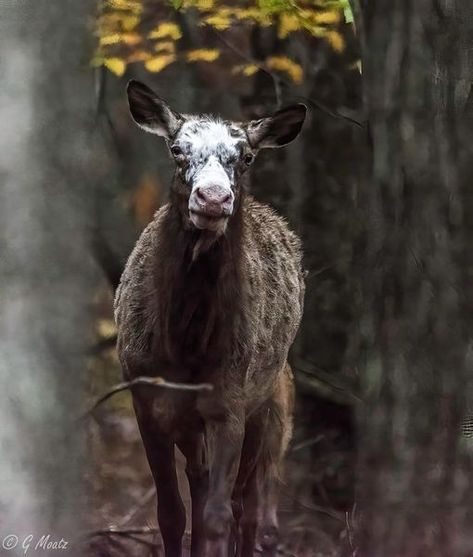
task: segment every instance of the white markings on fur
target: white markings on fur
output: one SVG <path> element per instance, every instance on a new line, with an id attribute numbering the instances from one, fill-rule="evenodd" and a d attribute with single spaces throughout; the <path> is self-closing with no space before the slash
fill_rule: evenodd
<path id="1" fill-rule="evenodd" d="M 232 136 L 229 125 L 219 120 L 214 120 L 207 117 L 199 119 L 191 119 L 186 121 L 183 125 L 178 135 L 179 141 L 188 142 L 193 151 L 200 152 L 204 151 L 208 153 L 214 151 L 221 149 L 222 147 L 230 153 L 237 154 L 235 146 L 244 136 L 243 130 L 241 130 L 241 136 L 236 137 Z"/>
<path id="2" fill-rule="evenodd" d="M 217 185 L 229 193 L 233 199 L 234 198 L 229 177 L 227 173 L 215 155 L 211 155 L 205 164 L 196 174 L 193 182 L 192 191 L 193 193 L 196 189 L 210 185 Z"/>
<path id="3" fill-rule="evenodd" d="M 230 127 L 227 123 L 207 117 L 188 119 L 182 126 L 175 140 L 175 144 L 179 145 L 186 157 L 188 162 L 185 178 L 188 184 L 197 179 L 197 174 L 205 167 L 212 156 L 218 160 L 227 176 L 232 187 L 234 183 L 234 175 L 232 162 L 241 154 L 238 145 L 245 137 L 245 132 L 234 126 Z"/>
<path id="4" fill-rule="evenodd" d="M 241 145 L 246 139 L 245 131 L 234 124 L 205 116 L 187 119 L 182 126 L 175 138 L 173 147 L 178 146 L 185 158 L 186 164 L 184 174 L 184 180 L 191 189 L 188 204 L 190 222 L 198 229 L 213 233 L 214 238 L 225 233 L 228 220 L 233 212 L 235 197 L 234 189 L 235 185 L 235 166 L 241 157 L 242 149 Z"/>

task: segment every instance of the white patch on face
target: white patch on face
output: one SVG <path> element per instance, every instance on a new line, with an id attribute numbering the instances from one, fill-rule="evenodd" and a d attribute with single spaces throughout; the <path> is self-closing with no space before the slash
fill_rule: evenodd
<path id="1" fill-rule="evenodd" d="M 217 185 L 219 186 L 233 196 L 231 184 L 229 177 L 215 155 L 211 155 L 204 166 L 197 171 L 193 182 L 192 191 L 193 192 L 198 188 L 204 187 L 208 185 Z"/>
<path id="2" fill-rule="evenodd" d="M 197 179 L 197 173 L 203 170 L 213 156 L 220 164 L 232 186 L 234 179 L 233 162 L 239 155 L 238 143 L 245 139 L 244 131 L 233 127 L 232 129 L 224 122 L 207 118 L 193 118 L 185 121 L 176 138 L 175 143 L 180 146 L 188 162 L 188 167 L 185 174 L 185 179 L 189 183 Z"/>
<path id="3" fill-rule="evenodd" d="M 186 142 L 190 143 L 192 151 L 210 153 L 216 151 L 223 147 L 230 152 L 238 153 L 234 146 L 244 137 L 243 130 L 241 137 L 232 137 L 229 126 L 223 122 L 218 120 L 204 119 L 190 119 L 183 124 L 177 138 L 179 142 Z"/>
<path id="4" fill-rule="evenodd" d="M 239 128 L 217 120 L 213 120 L 207 117 L 186 119 L 173 143 L 181 149 L 186 162 L 184 181 L 192 188 L 189 197 L 188 203 L 190 220 L 196 228 L 212 232 L 217 235 L 225 233 L 227 222 L 233 212 L 235 194 L 233 190 L 235 183 L 235 166 L 241 154 L 241 149 L 240 145 L 246 138 L 245 132 Z"/>

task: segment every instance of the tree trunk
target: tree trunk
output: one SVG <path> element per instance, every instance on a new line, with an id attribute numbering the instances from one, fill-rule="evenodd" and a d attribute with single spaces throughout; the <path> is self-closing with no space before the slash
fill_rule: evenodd
<path id="1" fill-rule="evenodd" d="M 81 527 L 81 484 L 83 472 L 82 436 L 77 422 L 85 367 L 86 332 L 90 326 L 88 316 L 93 272 L 86 242 L 90 228 L 92 188 L 90 168 L 92 111 L 94 106 L 92 73 L 89 68 L 90 50 L 88 20 L 94 13 L 94 1 L 7 0 L 2 5 L 0 64 L 2 78 L 1 105 L 0 171 L 2 175 L 0 207 L 1 275 L 0 336 L 2 403 L 0 407 L 0 443 L 2 455 L 0 463 L 0 545 L 7 534 L 19 535 L 19 545 L 9 555 L 23 555 L 26 549 L 21 544 L 25 536 L 32 535 L 31 548 L 48 532 L 51 542 L 63 538 L 70 542 Z"/>
<path id="2" fill-rule="evenodd" d="M 364 236 L 365 262 L 359 274 L 364 292 L 362 329 L 365 337 L 364 359 L 359 365 L 365 402 L 359 409 L 360 456 L 358 466 L 358 501 L 362 509 L 359 544 L 362 557 L 467 556 L 473 551 L 473 516 L 471 506 L 473 500 L 472 453 L 461 434 L 461 423 L 471 396 L 473 373 L 471 357 L 473 244 L 473 204 L 471 182 L 473 176 L 472 119 L 468 107 L 473 62 L 472 55 L 473 6 L 454 0 L 361 1 L 357 24 L 363 47 L 364 100 L 372 147 L 367 179 L 362 182 L 360 196 L 366 227 Z"/>

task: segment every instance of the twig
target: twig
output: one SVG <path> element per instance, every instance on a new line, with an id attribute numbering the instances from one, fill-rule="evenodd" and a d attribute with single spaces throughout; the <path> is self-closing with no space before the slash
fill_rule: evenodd
<path id="1" fill-rule="evenodd" d="M 276 101 L 278 107 L 281 107 L 281 83 L 288 87 L 292 87 L 292 84 L 288 81 L 274 73 L 263 63 L 252 58 L 244 53 L 237 47 L 230 42 L 219 33 L 215 29 L 208 25 L 206 25 L 217 37 L 220 41 L 241 58 L 252 64 L 272 78 L 274 84 Z M 322 102 L 311 97 L 302 96 L 302 98 L 309 104 L 318 109 L 333 117 L 347 121 L 361 128 L 366 126 L 362 123 L 355 119 L 340 113 L 330 108 Z"/>
<path id="2" fill-rule="evenodd" d="M 130 381 L 120 383 L 114 386 L 109 390 L 97 399 L 90 409 L 85 412 L 80 418 L 80 420 L 92 414 L 98 406 L 116 394 L 126 390 L 132 389 L 138 386 L 146 386 L 163 389 L 193 392 L 213 391 L 213 385 L 207 383 L 195 384 L 167 382 L 162 377 L 153 377 L 139 376 Z"/>
<path id="3" fill-rule="evenodd" d="M 329 373 L 313 363 L 299 358 L 293 358 L 291 364 L 293 369 L 297 371 L 296 380 L 302 386 L 307 388 L 314 389 L 320 394 L 321 393 L 338 403 L 350 405 L 362 403 L 363 401 L 354 391 L 354 387 L 351 382 L 346 379 L 335 374 Z"/>
<path id="4" fill-rule="evenodd" d="M 282 106 L 281 83 L 283 82 L 282 78 L 271 71 L 269 69 L 265 64 L 254 59 L 244 53 L 237 47 L 226 39 L 222 34 L 217 32 L 213 27 L 206 25 L 214 34 L 228 49 L 233 51 L 238 56 L 247 62 L 255 66 L 260 70 L 267 74 L 273 81 L 274 91 L 275 92 L 276 108 L 280 108 Z"/>
<path id="5" fill-rule="evenodd" d="M 146 546 L 150 548 L 160 548 L 161 546 L 158 542 L 140 538 L 140 535 L 155 535 L 159 534 L 159 529 L 155 528 L 144 527 L 128 529 L 119 529 L 113 526 L 109 526 L 111 527 L 93 531 L 81 536 L 80 541 L 84 542 L 96 537 L 109 536 L 116 536 L 122 538 L 128 539 Z"/>
<path id="6" fill-rule="evenodd" d="M 346 510 L 345 515 L 346 529 L 348 537 L 349 544 L 352 552 L 352 555 L 355 555 L 355 549 L 353 541 L 353 537 L 350 523 L 349 512 L 347 511 Z"/>
<path id="7" fill-rule="evenodd" d="M 353 534 L 352 523 L 354 519 L 356 508 L 356 503 L 355 501 L 352 510 L 350 514 L 347 510 L 345 513 L 346 529 L 349 543 L 352 554 L 351 557 L 357 557 L 358 551 L 354 542 L 354 538 Z"/>
<path id="8" fill-rule="evenodd" d="M 154 486 L 149 489 L 136 505 L 117 523 L 116 527 L 120 529 L 124 528 L 137 514 L 140 510 L 144 507 L 154 498 L 156 491 Z"/>
<path id="9" fill-rule="evenodd" d="M 324 514 L 340 522 L 345 522 L 343 514 L 335 510 L 315 504 L 309 504 L 301 501 L 291 493 L 285 490 L 286 495 L 294 502 L 302 508 L 309 511 Z"/>
<path id="10" fill-rule="evenodd" d="M 121 529 L 114 526 L 111 526 L 106 528 L 94 530 L 83 535 L 80 539 L 89 539 L 93 537 L 104 535 L 115 535 L 119 536 L 130 535 L 156 535 L 160 532 L 158 528 L 144 527 L 138 527 L 126 529 Z"/>
<path id="11" fill-rule="evenodd" d="M 326 434 L 320 434 L 312 438 L 308 439 L 307 439 L 296 444 L 290 449 L 290 453 L 293 453 L 305 448 L 312 446 L 319 443 L 321 441 L 326 438 Z"/>

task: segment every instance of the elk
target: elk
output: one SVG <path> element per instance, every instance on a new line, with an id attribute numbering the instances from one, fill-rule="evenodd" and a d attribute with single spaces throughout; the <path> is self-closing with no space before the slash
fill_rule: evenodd
<path id="1" fill-rule="evenodd" d="M 239 124 L 208 116 L 180 115 L 146 85 L 132 80 L 127 89 L 130 112 L 138 127 L 164 138 L 176 165 L 168 203 L 161 208 L 141 235 L 127 263 L 115 298 L 115 314 L 118 330 L 118 351 L 126 380 L 139 376 L 158 376 L 172 382 L 211 383 L 213 391 L 200 393 L 139 388 L 133 389 L 133 402 L 138 424 L 157 491 L 157 514 L 166 557 L 180 557 L 186 516 L 178 488 L 175 461 L 175 446 L 184 454 L 190 491 L 192 519 L 191 557 L 253 556 L 257 536 L 267 555 L 273 555 L 278 539 L 277 486 L 281 463 L 292 433 L 293 380 L 287 357 L 301 320 L 304 290 L 300 240 L 271 208 L 254 200 L 247 191 L 248 171 L 259 149 L 285 146 L 299 135 L 306 115 L 306 106 L 299 104 L 285 108 L 266 118 Z"/>

